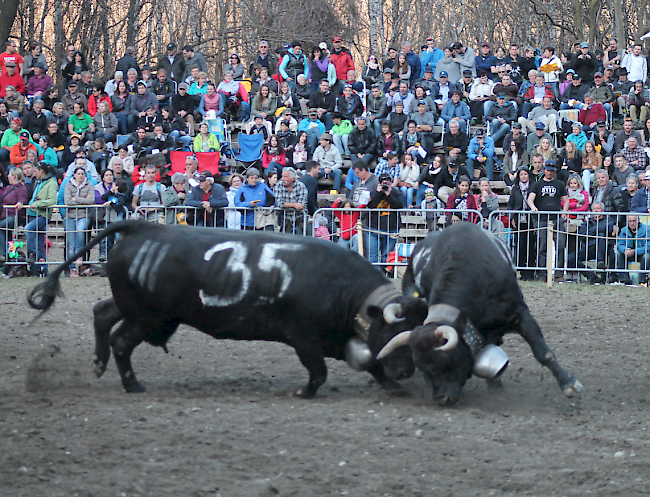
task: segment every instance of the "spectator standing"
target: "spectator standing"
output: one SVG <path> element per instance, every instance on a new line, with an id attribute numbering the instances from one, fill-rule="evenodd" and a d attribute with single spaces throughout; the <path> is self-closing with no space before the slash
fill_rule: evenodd
<path id="1" fill-rule="evenodd" d="M 204 57 L 202 54 L 195 52 L 193 47 L 189 44 L 184 46 L 182 50 L 183 56 L 185 60 L 185 70 L 183 76 L 183 80 L 187 79 L 190 75 L 191 68 L 194 66 L 198 67 L 200 72 L 207 72 L 207 65 Z"/>
<path id="2" fill-rule="evenodd" d="M 647 78 L 648 72 L 647 59 L 641 54 L 643 46 L 638 43 L 634 45 L 632 53 L 629 53 L 624 56 L 621 64 L 627 71 L 628 79 L 632 81 L 637 81 L 639 80 L 645 82 Z"/>
<path id="3" fill-rule="evenodd" d="M 166 75 L 177 83 L 182 82 L 186 66 L 184 56 L 178 52 L 176 43 L 170 42 L 166 48 L 166 55 L 158 55 L 158 64 L 157 69 L 165 69 Z"/>
<path id="4" fill-rule="evenodd" d="M 372 211 L 368 217 L 368 256 L 371 263 L 377 264 L 386 262 L 388 255 L 394 248 L 396 241 L 395 235 L 399 230 L 399 214 L 396 210 L 401 209 L 403 204 L 399 190 L 392 187 L 393 181 L 388 173 L 384 173 L 379 176 L 379 183 L 369 199 L 368 208 L 373 209 L 384 209 L 380 211 Z"/>
<path id="5" fill-rule="evenodd" d="M 186 200 L 186 205 L 197 208 L 196 217 L 194 221 L 195 225 L 207 227 L 225 227 L 225 221 L 223 208 L 228 207 L 228 200 L 224 186 L 214 182 L 214 178 L 211 172 L 207 171 L 202 171 L 197 178 L 199 183 L 198 188 L 194 188 Z"/>
<path id="6" fill-rule="evenodd" d="M 528 205 L 533 213 L 540 211 L 569 211 L 569 199 L 567 195 L 566 187 L 563 182 L 555 178 L 556 166 L 553 161 L 545 161 L 543 178 L 533 184 L 527 199 Z M 553 222 L 553 236 L 556 242 L 557 263 L 556 267 L 564 268 L 564 253 L 566 241 L 566 233 L 563 219 L 556 215 L 548 215 L 533 216 L 533 223 L 539 233 L 538 240 L 538 251 L 537 264 L 539 268 L 546 268 L 547 242 L 546 230 L 549 222 Z M 545 270 L 540 269 L 540 277 Z"/>
<path id="7" fill-rule="evenodd" d="M 304 183 L 297 181 L 297 174 L 295 169 L 291 167 L 283 168 L 281 180 L 275 186 L 273 191 L 276 207 L 283 210 L 283 219 L 281 223 L 281 230 L 286 233 L 295 234 L 303 234 L 304 230 L 304 212 L 307 206 L 308 196 L 308 190 Z"/>

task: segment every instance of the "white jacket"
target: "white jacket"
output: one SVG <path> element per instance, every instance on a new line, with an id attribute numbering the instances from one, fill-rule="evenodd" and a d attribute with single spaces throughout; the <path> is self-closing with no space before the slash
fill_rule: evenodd
<path id="1" fill-rule="evenodd" d="M 476 79 L 472 85 L 470 91 L 470 95 L 469 97 L 471 101 L 475 100 L 482 97 L 491 97 L 494 95 L 493 90 L 495 83 L 489 79 L 485 84 L 480 81 L 480 79 Z"/>

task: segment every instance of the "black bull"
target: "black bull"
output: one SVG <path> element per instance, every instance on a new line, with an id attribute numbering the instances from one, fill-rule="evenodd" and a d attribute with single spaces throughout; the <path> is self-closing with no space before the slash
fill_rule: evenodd
<path id="1" fill-rule="evenodd" d="M 413 314 L 412 307 L 425 308 L 426 318 L 421 326 L 396 336 L 380 353 L 380 357 L 406 344 L 412 347 L 415 366 L 423 372 L 432 385 L 434 398 L 440 405 L 452 405 L 460 399 L 462 386 L 473 372 L 489 380 L 489 386 L 501 386 L 497 375 L 505 369 L 508 360 L 497 355 L 497 369 L 492 371 L 494 353 L 503 354 L 497 348 L 505 333 L 518 333 L 529 345 L 537 361 L 550 369 L 566 396 L 581 392 L 583 387 L 579 381 L 560 366 L 553 352 L 544 340 L 542 333 L 525 302 L 507 251 L 492 235 L 475 225 L 459 223 L 440 232 L 432 233 L 417 245 L 404 276 L 402 293 L 404 298 L 411 297 L 407 307 L 398 311 L 406 315 Z M 488 349 L 490 353 L 479 356 Z"/>
<path id="2" fill-rule="evenodd" d="M 111 251 L 107 269 L 113 296 L 94 305 L 96 346 L 94 369 L 99 377 L 106 369 L 112 350 L 126 392 L 144 392 L 131 367 L 131 353 L 143 341 L 163 348 L 182 322 L 216 338 L 275 341 L 290 344 L 309 373 L 309 382 L 296 393 L 307 398 L 314 396 L 328 375 L 324 356 L 348 360 L 355 369 L 369 371 L 385 389 L 400 388 L 394 381 L 412 376 L 414 369 L 409 347 L 402 347 L 381 364 L 375 361 L 376 354 L 395 335 L 422 322 L 395 317 L 393 308 L 398 305 L 399 293 L 382 273 L 357 254 L 332 243 L 312 238 L 274 234 L 184 227 L 171 227 L 140 221 L 125 221 L 111 225 L 54 271 L 45 282 L 36 286 L 28 297 L 31 307 L 46 311 L 60 292 L 58 279 L 66 266 L 110 234 L 121 233 L 123 237 Z M 112 334 L 111 329 L 121 320 L 120 324 Z"/>

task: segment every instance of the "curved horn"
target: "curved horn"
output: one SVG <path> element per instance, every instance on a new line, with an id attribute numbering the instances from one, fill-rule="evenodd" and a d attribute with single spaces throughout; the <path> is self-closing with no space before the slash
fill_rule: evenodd
<path id="1" fill-rule="evenodd" d="M 383 312 L 383 317 L 387 324 L 392 324 L 404 320 L 404 318 L 398 316 L 401 312 L 401 305 L 398 303 L 390 303 L 384 307 Z"/>
<path id="2" fill-rule="evenodd" d="M 458 336 L 457 331 L 452 327 L 447 325 L 443 325 L 436 328 L 435 332 L 436 338 L 446 339 L 446 343 L 434 349 L 434 350 L 439 351 L 447 351 L 451 350 L 455 348 L 458 342 Z"/>
<path id="3" fill-rule="evenodd" d="M 396 349 L 401 346 L 406 345 L 410 345 L 410 339 L 411 331 L 405 331 L 400 333 L 391 339 L 381 350 L 377 356 L 378 361 L 382 359 L 391 353 Z"/>

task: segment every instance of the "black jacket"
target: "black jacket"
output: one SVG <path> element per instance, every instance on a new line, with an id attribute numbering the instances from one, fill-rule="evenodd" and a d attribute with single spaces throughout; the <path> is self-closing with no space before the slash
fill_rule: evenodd
<path id="1" fill-rule="evenodd" d="M 329 112 L 333 112 L 336 104 L 336 98 L 334 92 L 330 91 L 324 95 L 321 90 L 316 90 L 310 94 L 309 99 L 308 108 L 324 108 Z"/>
<path id="2" fill-rule="evenodd" d="M 445 167 L 436 177 L 434 185 L 434 192 L 437 197 L 439 187 L 446 186 L 450 188 L 455 188 L 456 184 L 453 176 L 449 171 L 448 167 Z M 458 166 L 458 172 L 456 176 L 456 180 L 462 176 L 466 176 L 471 179 L 467 169 L 463 166 Z"/>
<path id="3" fill-rule="evenodd" d="M 393 131 L 392 138 L 392 150 L 399 156 L 401 156 L 403 152 L 402 147 L 402 142 L 397 132 Z M 377 138 L 376 155 L 381 157 L 386 150 L 385 136 L 382 132 Z"/>
<path id="4" fill-rule="evenodd" d="M 186 95 L 174 94 L 171 99 L 171 106 L 174 113 L 177 114 L 181 110 L 187 111 L 187 114 L 193 114 L 195 110 L 194 100 L 192 95 L 184 94 Z"/>
<path id="5" fill-rule="evenodd" d="M 116 71 L 123 71 L 123 79 L 126 80 L 127 78 L 127 73 L 130 68 L 134 68 L 138 73 L 138 77 L 140 77 L 141 73 L 138 63 L 135 57 L 129 54 L 126 54 L 118 60 L 116 66 Z"/>
<path id="6" fill-rule="evenodd" d="M 348 144 L 351 155 L 362 154 L 370 154 L 375 155 L 377 142 L 376 136 L 371 127 L 367 126 L 362 132 L 356 126 L 350 134 Z"/>
<path id="7" fill-rule="evenodd" d="M 166 54 L 159 55 L 158 59 L 159 61 L 157 68 L 157 70 L 162 68 L 166 70 L 166 74 L 168 78 L 172 79 L 178 83 L 182 82 L 183 75 L 185 70 L 185 60 L 182 53 L 176 53 L 173 62 L 170 62 Z"/>
<path id="8" fill-rule="evenodd" d="M 356 117 L 362 114 L 364 110 L 363 105 L 360 99 L 357 95 L 353 93 L 351 97 L 353 102 L 352 106 L 350 110 L 348 110 L 346 101 L 343 95 L 337 101 L 337 111 L 342 114 L 344 119 L 347 119 L 353 121 L 355 117 Z"/>
<path id="9" fill-rule="evenodd" d="M 32 110 L 27 112 L 23 117 L 22 122 L 23 128 L 27 129 L 32 136 L 35 133 L 43 134 L 47 131 L 48 121 L 44 113 L 43 112 L 37 117 L 35 111 Z"/>

